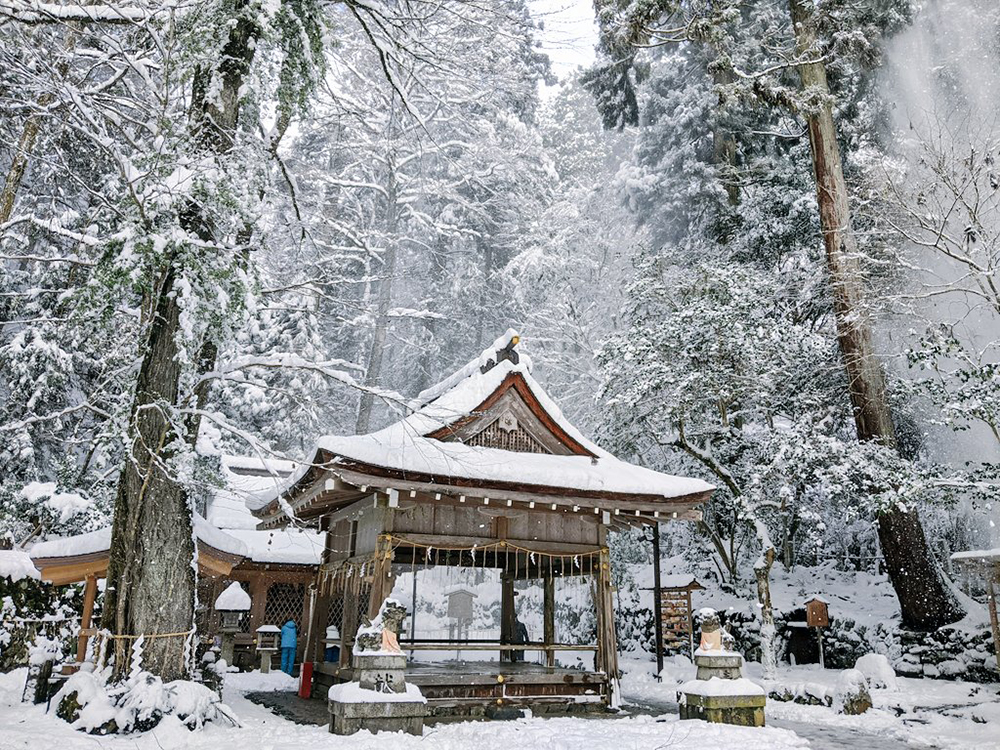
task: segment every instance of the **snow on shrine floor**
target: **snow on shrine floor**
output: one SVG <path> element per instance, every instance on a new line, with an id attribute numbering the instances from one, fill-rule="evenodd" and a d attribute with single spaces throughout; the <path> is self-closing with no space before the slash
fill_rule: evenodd
<path id="1" fill-rule="evenodd" d="M 830 709 L 767 701 L 768 728 L 756 729 L 678 721 L 671 686 L 681 670 L 668 671 L 662 683 L 653 680 L 649 661 L 623 660 L 625 701 L 638 707 L 622 718 L 529 718 L 511 721 L 454 723 L 427 728 L 423 737 L 362 733 L 349 737 L 330 736 L 325 727 L 296 725 L 245 699 L 247 692 L 266 690 L 295 691 L 297 682 L 281 673 L 229 675 L 223 697 L 244 724 L 238 728 L 211 726 L 200 732 L 190 732 L 174 720 L 165 720 L 149 734 L 99 738 L 78 732 L 40 706 L 20 703 L 25 669 L 0 675 L 0 750 L 35 748 L 133 750 L 219 750 L 226 747 L 242 750 L 299 750 L 304 747 L 387 750 L 418 748 L 457 750 L 478 746 L 578 750 L 583 747 L 590 749 L 639 750 L 659 748 L 702 750 L 737 747 L 741 750 L 785 750 L 789 748 L 861 748 L 865 750 L 931 747 L 985 750 L 1000 748 L 1000 705 L 996 687 L 930 680 L 903 680 L 900 693 L 874 692 L 876 708 L 861 717 L 842 717 Z M 800 667 L 782 670 L 782 681 L 806 681 L 833 684 L 838 672 Z M 986 725 L 973 722 L 973 714 L 987 721 Z M 904 713 L 897 717 L 891 705 Z"/>

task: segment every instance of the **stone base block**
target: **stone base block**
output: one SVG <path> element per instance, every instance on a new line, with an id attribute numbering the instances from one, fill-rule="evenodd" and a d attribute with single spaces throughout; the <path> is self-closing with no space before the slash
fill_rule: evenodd
<path id="1" fill-rule="evenodd" d="M 405 681 L 406 659 L 406 654 L 392 655 L 355 653 L 353 657 L 353 666 L 358 680 L 362 688 L 382 692 L 402 693 L 406 691 Z"/>
<path id="2" fill-rule="evenodd" d="M 697 668 L 696 679 L 701 680 L 708 680 L 712 677 L 717 677 L 721 679 L 739 679 L 742 675 L 743 656 L 736 654 L 708 655 L 698 654 L 694 657 Z"/>
<path id="3" fill-rule="evenodd" d="M 339 735 L 350 735 L 364 729 L 373 732 L 404 732 L 418 736 L 422 734 L 424 719 L 426 712 L 426 704 L 422 702 L 399 701 L 380 703 L 346 703 L 330 700 L 329 709 L 331 718 L 329 728 L 331 733 Z"/>
<path id="4" fill-rule="evenodd" d="M 684 702 L 680 704 L 680 716 L 681 720 L 699 719 L 714 723 L 722 723 L 743 726 L 761 727 L 765 725 L 764 709 L 766 698 L 762 696 L 701 696 L 683 693 Z"/>

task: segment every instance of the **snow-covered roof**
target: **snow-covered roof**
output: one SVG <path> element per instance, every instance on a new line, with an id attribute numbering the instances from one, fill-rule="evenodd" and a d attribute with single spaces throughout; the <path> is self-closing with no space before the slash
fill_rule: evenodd
<path id="1" fill-rule="evenodd" d="M 829 600 L 818 594 L 814 594 L 805 598 L 804 603 L 807 604 L 813 601 L 817 601 L 825 604 L 829 604 Z"/>
<path id="2" fill-rule="evenodd" d="M 436 483 L 488 486 L 492 483 L 517 483 L 566 492 L 632 495 L 666 499 L 709 494 L 714 487 L 699 479 L 673 476 L 623 462 L 593 443 L 565 418 L 558 406 L 532 376 L 530 360 L 518 352 L 506 359 L 498 355 L 512 352 L 520 337 L 511 329 L 476 358 L 433 387 L 424 391 L 409 405 L 416 410 L 395 424 L 373 433 L 359 436 L 326 436 L 318 439 L 312 463 L 304 462 L 283 485 L 247 498 L 247 505 L 256 512 L 276 503 L 278 498 L 304 479 L 319 462 L 336 475 L 339 465 L 349 468 L 359 463 L 406 477 L 429 477 Z M 548 426 L 557 433 L 571 455 L 518 452 L 439 439 L 459 423 L 482 413 L 489 398 L 515 384 L 525 396 L 536 401 Z"/>
<path id="3" fill-rule="evenodd" d="M 30 556 L 33 560 L 79 556 L 90 554 L 105 553 L 110 550 L 112 530 L 110 526 L 98 530 L 68 537 L 58 537 L 35 544 L 30 550 Z M 219 551 L 241 557 L 250 555 L 243 542 L 212 525 L 197 513 L 192 518 L 197 540 Z"/>
<path id="4" fill-rule="evenodd" d="M 673 588 L 681 589 L 696 586 L 700 587 L 694 575 L 689 573 L 662 575 L 660 583 L 662 589 Z"/>
<path id="5" fill-rule="evenodd" d="M 221 477 L 225 485 L 216 491 L 209 501 L 206 513 L 207 520 L 215 526 L 225 529 L 255 529 L 259 522 L 248 509 L 246 500 L 275 489 L 283 484 L 288 477 L 298 466 L 293 462 L 280 459 L 225 455 L 221 457 Z"/>
<path id="6" fill-rule="evenodd" d="M 26 552 L 19 550 L 0 550 L 0 578 L 7 578 L 14 582 L 27 578 L 40 580 L 40 574 L 33 564 L 31 558 Z"/>
<path id="7" fill-rule="evenodd" d="M 103 552 L 110 550 L 112 528 L 108 526 L 94 531 L 67 537 L 56 537 L 33 545 L 30 550 L 30 554 L 33 559 L 68 557 Z"/>
<path id="8" fill-rule="evenodd" d="M 246 556 L 255 563 L 272 563 L 317 565 L 321 563 L 326 540 L 322 533 L 293 529 L 263 530 L 227 529 L 226 533 L 241 541 L 248 551 Z"/>

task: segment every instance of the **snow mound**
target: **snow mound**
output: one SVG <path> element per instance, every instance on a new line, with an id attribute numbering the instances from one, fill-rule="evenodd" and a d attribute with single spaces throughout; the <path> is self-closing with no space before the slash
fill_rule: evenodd
<path id="1" fill-rule="evenodd" d="M 405 685 L 406 689 L 405 693 L 383 692 L 362 688 L 358 682 L 348 682 L 332 686 L 329 690 L 328 695 L 330 701 L 342 703 L 383 703 L 390 702 L 413 703 L 426 703 L 426 699 L 422 694 L 418 686 L 409 683 Z"/>
<path id="2" fill-rule="evenodd" d="M 712 677 L 708 680 L 692 680 L 682 684 L 678 689 L 680 693 L 706 697 L 711 696 L 715 697 L 726 696 L 764 696 L 765 692 L 763 687 L 746 678 L 732 679 L 722 679 L 718 677 Z"/>
<path id="3" fill-rule="evenodd" d="M 126 733 L 147 731 L 157 726 L 164 717 L 171 717 L 190 729 L 197 729 L 211 722 L 220 722 L 232 726 L 240 726 L 237 718 L 212 690 L 201 684 L 183 680 L 165 683 L 158 677 L 142 670 L 134 674 L 125 682 L 113 685 L 107 683 L 109 671 L 100 672 L 80 671 L 70 677 L 54 698 L 59 716 L 70 722 L 73 728 L 92 733 L 103 734 L 117 732 Z"/>
<path id="4" fill-rule="evenodd" d="M 26 552 L 15 550 L 0 550 L 0 578 L 9 578 L 13 583 L 27 578 L 39 580 L 40 574 L 33 564 L 31 558 Z"/>
<path id="5" fill-rule="evenodd" d="M 872 688 L 883 688 L 898 692 L 899 688 L 895 672 L 886 656 L 881 654 L 869 653 L 857 658 L 854 669 L 863 674 Z"/>

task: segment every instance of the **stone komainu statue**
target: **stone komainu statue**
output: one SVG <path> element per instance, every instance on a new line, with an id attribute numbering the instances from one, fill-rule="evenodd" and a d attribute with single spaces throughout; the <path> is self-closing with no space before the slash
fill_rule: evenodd
<path id="1" fill-rule="evenodd" d="M 382 605 L 373 623 L 364 618 L 364 625 L 358 632 L 355 643 L 356 650 L 362 652 L 385 651 L 396 653 L 400 652 L 397 638 L 407 614 L 407 610 L 395 600 L 387 599 Z"/>

